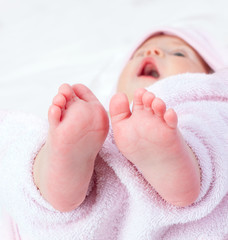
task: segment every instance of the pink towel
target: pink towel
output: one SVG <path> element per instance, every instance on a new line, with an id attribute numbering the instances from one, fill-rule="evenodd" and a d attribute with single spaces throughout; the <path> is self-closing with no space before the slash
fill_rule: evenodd
<path id="1" fill-rule="evenodd" d="M 144 38 L 139 40 L 137 46 L 139 46 L 151 37 L 156 35 L 161 34 L 176 36 L 182 39 L 195 49 L 198 53 L 205 61 L 210 67 L 212 69 L 215 71 L 222 69 L 227 66 L 228 62 L 227 55 L 227 48 L 225 48 L 208 32 L 204 32 L 199 29 L 191 27 L 179 27 L 161 26 L 151 29 L 150 34 L 146 33 Z M 130 54 L 135 51 L 136 47 L 134 46 Z"/>
<path id="2" fill-rule="evenodd" d="M 47 134 L 47 122 L 25 114 L 8 112 L 2 114 L 0 128 L 0 174 L 1 178 L 0 185 L 0 205 L 10 216 L 22 240 L 114 240 L 176 240 L 180 239 L 189 240 L 195 239 L 212 240 L 218 240 L 227 239 L 228 232 L 228 107 L 228 69 L 211 75 L 201 74 L 184 74 L 170 77 L 158 82 L 148 89 L 166 101 L 168 107 L 173 107 L 177 112 L 179 119 L 179 127 L 185 139 L 198 158 L 202 171 L 202 183 L 200 196 L 194 204 L 188 207 L 180 208 L 171 205 L 164 201 L 144 179 L 133 165 L 121 155 L 114 143 L 111 130 L 96 160 L 94 174 L 91 183 L 91 188 L 86 199 L 79 208 L 67 213 L 61 213 L 57 211 L 48 203 L 42 197 L 34 184 L 32 174 L 32 167 L 34 158 L 44 142 Z"/>

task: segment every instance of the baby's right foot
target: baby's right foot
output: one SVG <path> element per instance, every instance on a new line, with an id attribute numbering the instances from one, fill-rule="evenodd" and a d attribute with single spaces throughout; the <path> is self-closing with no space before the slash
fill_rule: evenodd
<path id="1" fill-rule="evenodd" d="M 56 209 L 62 211 L 69 211 L 78 207 L 83 201 L 86 195 L 94 167 L 94 161 L 107 135 L 109 126 L 108 117 L 106 112 L 98 100 L 88 88 L 80 84 L 72 86 L 64 83 L 60 88 L 57 96 L 53 99 L 53 103 L 49 109 L 48 117 L 50 126 L 47 141 L 36 158 L 34 166 L 34 179 L 44 198 Z"/>

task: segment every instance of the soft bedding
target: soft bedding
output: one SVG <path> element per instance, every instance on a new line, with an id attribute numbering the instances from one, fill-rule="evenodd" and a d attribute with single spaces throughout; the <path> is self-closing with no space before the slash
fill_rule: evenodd
<path id="1" fill-rule="evenodd" d="M 75 1 L 67 0 L 63 2 L 50 0 L 33 1 L 25 0 L 18 1 L 14 0 L 1 0 L 0 6 L 0 109 L 18 110 L 31 113 L 42 117 L 46 116 L 47 111 L 52 99 L 61 83 L 66 82 L 72 84 L 80 81 L 91 88 L 107 108 L 109 95 L 113 93 L 120 68 L 125 60 L 123 57 L 137 38 L 153 26 L 168 24 L 186 26 L 192 25 L 204 28 L 216 36 L 218 40 L 228 48 L 228 30 L 226 26 L 228 19 L 226 12 L 227 6 L 227 0 L 218 1 L 194 0 L 188 2 L 180 0 L 164 0 L 160 1 L 152 0 L 125 0 L 107 1 L 103 0 L 89 1 L 79 0 Z"/>
<path id="2" fill-rule="evenodd" d="M 224 70 L 214 74 L 191 74 L 187 73 L 169 77 L 152 85 L 148 89 L 166 101 L 169 107 L 174 108 L 179 117 L 179 128 L 184 138 L 197 157 L 201 170 L 201 188 L 199 198 L 190 206 L 181 208 L 173 206 L 164 201 L 142 176 L 135 166 L 128 161 L 117 149 L 111 130 L 105 142 L 96 159 L 93 176 L 85 201 L 76 209 L 69 212 L 61 213 L 53 208 L 40 194 L 34 183 L 32 175 L 32 167 L 34 158 L 46 139 L 47 133 L 47 122 L 30 115 L 12 112 L 0 112 L 1 121 L 0 130 L 2 137 L 0 141 L 1 164 L 0 173 L 1 178 L 0 185 L 0 205 L 5 207 L 11 218 L 4 222 L 9 232 L 14 238 L 4 238 L 4 240 L 22 239 L 27 240 L 41 240 L 45 239 L 56 240 L 123 240 L 127 239 L 136 240 L 183 240 L 225 240 L 228 233 L 228 174 L 227 150 L 228 142 L 228 110 L 227 106 L 228 100 L 227 94 L 228 88 L 228 70 Z"/>

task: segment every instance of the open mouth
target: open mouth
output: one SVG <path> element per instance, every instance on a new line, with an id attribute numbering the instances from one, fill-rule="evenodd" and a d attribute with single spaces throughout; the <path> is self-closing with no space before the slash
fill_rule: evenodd
<path id="1" fill-rule="evenodd" d="M 145 59 L 144 59 L 138 72 L 137 76 L 140 77 L 151 77 L 157 79 L 160 77 L 159 71 L 158 70 L 152 58 L 147 58 Z"/>

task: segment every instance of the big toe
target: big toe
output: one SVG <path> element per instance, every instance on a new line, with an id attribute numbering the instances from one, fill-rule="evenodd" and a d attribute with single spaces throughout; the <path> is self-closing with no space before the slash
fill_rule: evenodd
<path id="1" fill-rule="evenodd" d="M 111 119 L 112 123 L 116 124 L 115 123 L 127 118 L 128 118 L 131 116 L 131 112 L 129 107 L 129 103 L 128 99 L 126 95 L 122 93 L 118 93 L 114 95 L 111 100 L 110 103 L 109 107 Z"/>
<path id="2" fill-rule="evenodd" d="M 83 100 L 87 102 L 95 101 L 99 101 L 98 100 L 97 98 L 89 88 L 82 84 L 76 84 L 72 86 L 72 88 L 76 96 Z"/>
<path id="3" fill-rule="evenodd" d="M 70 101 L 74 95 L 74 93 L 71 86 L 68 84 L 65 83 L 63 84 L 59 87 L 59 94 L 62 94 L 66 99 L 66 101 Z"/>

